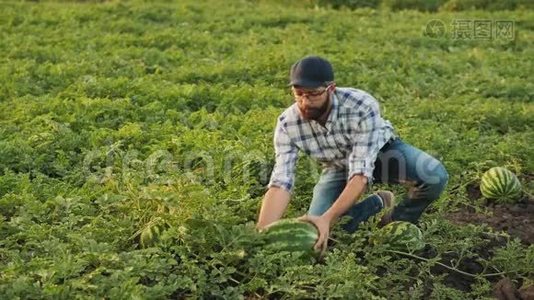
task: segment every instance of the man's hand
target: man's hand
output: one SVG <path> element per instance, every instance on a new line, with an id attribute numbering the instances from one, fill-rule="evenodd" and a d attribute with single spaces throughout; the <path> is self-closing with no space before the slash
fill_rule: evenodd
<path id="1" fill-rule="evenodd" d="M 319 251 L 320 249 L 320 256 L 322 257 L 326 251 L 330 228 L 330 220 L 323 216 L 318 217 L 318 216 L 305 215 L 298 218 L 299 220 L 308 221 L 314 224 L 317 228 L 319 232 L 319 236 L 317 241 L 314 246 L 314 250 Z"/>

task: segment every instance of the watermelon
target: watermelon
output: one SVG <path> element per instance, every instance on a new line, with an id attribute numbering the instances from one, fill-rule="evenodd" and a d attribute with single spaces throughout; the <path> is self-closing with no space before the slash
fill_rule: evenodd
<path id="1" fill-rule="evenodd" d="M 373 235 L 371 239 L 372 244 L 376 245 L 380 244 L 385 245 L 390 249 L 403 251 L 408 250 L 419 250 L 425 247 L 421 230 L 415 225 L 409 222 L 403 221 L 395 221 L 386 225 Z"/>
<path id="2" fill-rule="evenodd" d="M 480 189 L 483 197 L 497 199 L 501 202 L 512 202 L 520 196 L 521 190 L 521 185 L 516 175 L 507 169 L 502 167 L 493 167 L 484 173 L 481 179 Z"/>
<path id="3" fill-rule="evenodd" d="M 268 248 L 275 251 L 288 251 L 292 252 L 297 251 L 302 251 L 309 254 L 313 254 L 314 252 L 313 246 L 314 246 L 319 236 L 318 230 L 314 224 L 308 221 L 293 219 L 282 219 L 267 226 L 263 232 L 266 246 Z"/>

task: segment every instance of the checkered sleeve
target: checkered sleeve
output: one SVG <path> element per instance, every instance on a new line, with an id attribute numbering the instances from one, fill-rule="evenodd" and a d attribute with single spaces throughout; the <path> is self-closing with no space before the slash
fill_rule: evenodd
<path id="1" fill-rule="evenodd" d="M 297 159 L 297 155 L 298 151 L 295 145 L 291 141 L 287 132 L 287 129 L 281 119 L 280 119 L 277 124 L 274 135 L 275 161 L 275 165 L 273 169 L 268 187 L 276 186 L 284 189 L 291 193 L 293 189 L 295 174 L 295 170 Z"/>
<path id="2" fill-rule="evenodd" d="M 348 165 L 349 169 L 348 178 L 352 178 L 354 175 L 359 174 L 366 176 L 368 179 L 368 184 L 372 184 L 374 164 L 379 151 L 380 125 L 380 120 L 381 120 L 378 103 L 375 101 L 371 101 L 371 105 L 368 106 L 366 110 L 361 113 L 361 117 L 357 127 L 357 131 L 355 134 L 355 138 L 351 153 L 348 158 Z"/>

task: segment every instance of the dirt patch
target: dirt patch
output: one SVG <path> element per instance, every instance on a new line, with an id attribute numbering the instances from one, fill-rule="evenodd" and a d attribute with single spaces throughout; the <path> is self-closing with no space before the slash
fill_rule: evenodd
<path id="1" fill-rule="evenodd" d="M 501 300 L 534 300 L 534 285 L 529 285 L 523 286 L 518 290 L 516 286 L 509 278 L 504 278 L 497 282 L 494 286 L 493 292 L 496 299 Z"/>
<path id="2" fill-rule="evenodd" d="M 454 260 L 460 260 L 456 269 L 471 274 L 483 274 L 496 273 L 499 271 L 490 267 L 486 269 L 482 261 L 491 258 L 494 254 L 495 249 L 503 247 L 506 243 L 506 238 L 501 236 L 489 235 L 484 234 L 482 237 L 485 241 L 478 247 L 473 249 L 474 257 L 463 257 L 462 259 L 458 253 L 450 252 L 441 254 L 440 261 L 441 265 L 439 264 L 434 265 L 431 269 L 432 274 L 441 275 L 445 275 L 443 283 L 449 287 L 466 292 L 471 292 L 471 287 L 476 281 L 475 277 L 455 271 L 445 267 L 450 266 L 450 262 Z M 422 257 L 430 259 L 437 256 L 436 250 L 428 244 L 419 255 Z M 499 275 L 486 277 L 490 282 L 495 283 L 502 277 Z M 430 284 L 425 291 L 425 298 L 429 298 L 433 288 Z"/>
<path id="3" fill-rule="evenodd" d="M 499 204 L 493 201 L 485 201 L 482 197 L 478 185 L 468 185 L 466 191 L 471 203 L 462 207 L 457 211 L 446 214 L 445 218 L 456 224 L 487 224 L 495 230 L 507 232 L 510 236 L 519 238 L 523 244 L 530 245 L 534 243 L 534 199 L 524 195 L 516 204 Z M 488 234 L 484 239 L 486 243 L 473 251 L 479 257 L 462 258 L 457 269 L 473 274 L 479 274 L 485 271 L 480 259 L 490 259 L 494 254 L 495 249 L 503 247 L 506 243 L 506 238 Z M 487 278 L 494 286 L 494 296 L 498 299 L 531 299 L 534 287 L 523 287 L 518 290 L 516 286 L 511 286 L 508 281 L 502 281 L 502 276 L 493 276 Z M 467 292 L 471 291 L 471 285 L 475 282 L 475 278 L 455 272 L 436 264 L 432 269 L 432 274 L 445 274 L 444 283 L 450 287 Z M 456 253 L 447 253 L 441 256 L 441 262 L 446 265 L 450 260 L 459 258 Z M 436 257 L 433 249 L 426 248 L 421 256 L 428 258 Z M 488 269 L 484 273 L 495 273 L 499 270 Z M 484 213 L 474 209 L 483 205 Z"/>
<path id="4" fill-rule="evenodd" d="M 494 295 L 496 299 L 503 300 L 512 300 L 519 299 L 520 296 L 518 291 L 514 283 L 508 278 L 504 278 L 498 282 L 494 285 Z"/>
<path id="5" fill-rule="evenodd" d="M 518 237 L 524 244 L 529 245 L 534 244 L 534 199 L 530 199 L 526 196 L 514 204 L 500 204 L 490 201 L 485 203 L 487 209 L 486 213 L 475 212 L 472 206 L 461 207 L 459 211 L 447 214 L 446 218 L 452 222 L 458 224 L 464 224 L 468 223 L 475 224 L 486 224 L 498 231 L 504 231 L 513 237 Z M 467 192 L 471 200 L 475 202 L 481 197 L 478 186 L 467 186 Z"/>

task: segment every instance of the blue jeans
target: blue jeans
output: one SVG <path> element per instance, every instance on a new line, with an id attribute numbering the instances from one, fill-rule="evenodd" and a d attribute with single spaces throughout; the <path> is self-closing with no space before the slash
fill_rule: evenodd
<path id="1" fill-rule="evenodd" d="M 373 174 L 373 183 L 402 184 L 409 189 L 403 200 L 393 210 L 392 219 L 416 223 L 427 206 L 437 199 L 444 189 L 448 180 L 448 174 L 442 163 L 428 154 L 396 138 L 384 146 L 380 151 L 377 157 Z M 340 170 L 324 169 L 319 181 L 314 188 L 312 201 L 309 208 L 308 214 L 317 216 L 321 215 L 329 209 L 344 189 L 347 181 L 347 170 Z M 384 205 L 378 196 L 374 194 L 353 205 L 345 214 L 351 217 L 343 228 L 349 232 L 354 232 L 360 223 L 365 221 L 382 210 Z"/>

